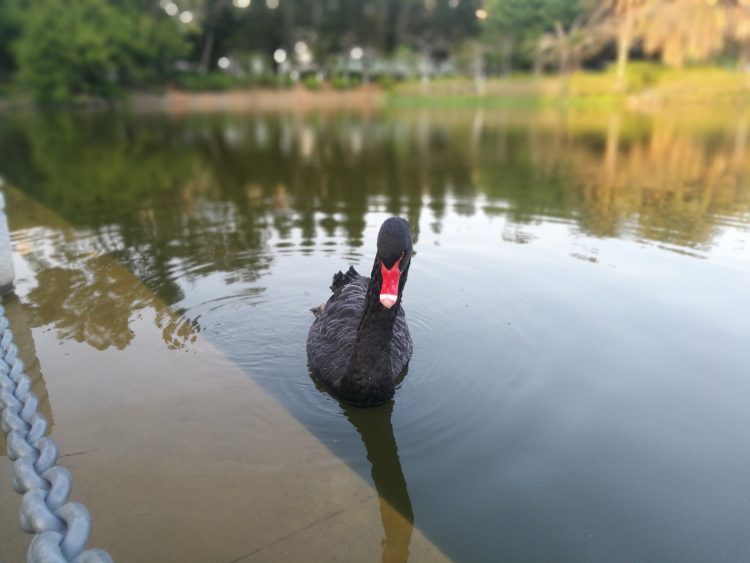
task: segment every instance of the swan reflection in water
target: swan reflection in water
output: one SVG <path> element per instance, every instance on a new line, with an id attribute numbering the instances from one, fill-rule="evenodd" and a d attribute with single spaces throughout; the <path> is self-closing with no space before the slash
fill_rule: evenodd
<path id="1" fill-rule="evenodd" d="M 342 403 L 342 408 L 347 418 L 359 433 L 365 446 L 368 461 L 370 462 L 372 478 L 379 497 L 381 520 L 384 532 L 382 559 L 383 563 L 391 563 L 407 561 L 412 533 L 414 517 L 411 502 L 399 457 L 391 420 L 394 402 L 390 401 L 382 406 L 373 408 L 361 408 Z"/>

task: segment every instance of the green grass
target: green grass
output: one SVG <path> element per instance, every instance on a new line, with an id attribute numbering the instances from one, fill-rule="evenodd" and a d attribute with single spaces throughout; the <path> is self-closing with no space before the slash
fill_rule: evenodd
<path id="1" fill-rule="evenodd" d="M 587 108 L 612 108 L 627 104 L 646 106 L 672 104 L 737 105 L 750 103 L 750 74 L 717 67 L 693 67 L 681 69 L 671 69 L 652 62 L 633 62 L 628 67 L 626 90 L 621 93 L 615 92 L 615 75 L 613 67 L 604 72 L 578 72 L 571 75 L 565 85 L 558 76 L 546 75 L 536 77 L 529 74 L 518 74 L 508 78 L 492 78 L 485 83 L 484 94 L 476 94 L 473 81 L 462 77 L 439 78 L 426 85 L 416 81 L 397 84 L 389 96 L 389 105 L 397 107 L 539 107 L 559 105 Z"/>
<path id="2" fill-rule="evenodd" d="M 530 108 L 548 105 L 551 99 L 539 97 L 499 96 L 459 95 L 429 94 L 403 94 L 397 92 L 388 94 L 387 101 L 389 107 L 402 108 L 432 107 L 439 108 L 466 108 L 489 107 Z"/>
<path id="3" fill-rule="evenodd" d="M 602 96 L 572 97 L 562 98 L 558 96 L 547 96 L 543 95 L 529 96 L 459 95 L 433 95 L 429 94 L 415 95 L 394 93 L 388 95 L 387 100 L 388 106 L 394 108 L 442 108 L 451 109 L 474 108 L 544 108 L 557 106 L 583 108 L 597 108 L 608 109 L 618 107 L 623 104 L 622 96 Z"/>

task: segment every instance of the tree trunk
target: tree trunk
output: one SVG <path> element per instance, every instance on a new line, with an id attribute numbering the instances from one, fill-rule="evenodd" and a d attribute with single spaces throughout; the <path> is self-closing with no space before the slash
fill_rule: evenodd
<path id="1" fill-rule="evenodd" d="M 430 81 L 431 51 L 426 45 L 422 50 L 421 71 L 421 87 L 423 92 L 425 93 L 429 92 L 430 86 Z"/>
<path id="2" fill-rule="evenodd" d="M 474 48 L 474 73 L 475 89 L 477 94 L 482 95 L 485 93 L 485 84 L 484 61 L 484 54 L 482 46 L 477 43 Z"/>
<path id="3" fill-rule="evenodd" d="M 408 29 L 412 6 L 412 2 L 406 1 L 401 1 L 399 7 L 395 29 L 394 45 L 397 46 L 403 43 L 404 38 Z"/>
<path id="4" fill-rule="evenodd" d="M 629 53 L 632 41 L 632 36 L 634 20 L 631 6 L 629 2 L 626 7 L 626 12 L 620 23 L 618 31 L 617 50 L 617 61 L 616 74 L 615 91 L 620 92 L 624 92 L 626 88 L 626 68 L 629 58 Z"/>
<path id="5" fill-rule="evenodd" d="M 292 47 L 294 44 L 294 3 L 287 1 L 280 4 L 282 14 L 283 26 L 283 38 L 285 46 Z"/>
<path id="6" fill-rule="evenodd" d="M 502 52 L 502 74 L 505 76 L 510 76 L 512 72 L 512 68 L 513 42 L 513 36 L 507 35 L 502 38 L 501 48 Z"/>
<path id="7" fill-rule="evenodd" d="M 370 67 L 367 50 L 366 50 L 361 60 L 362 62 L 362 84 L 370 84 Z"/>
<path id="8" fill-rule="evenodd" d="M 555 29 L 558 41 L 558 60 L 560 79 L 560 93 L 561 97 L 566 98 L 568 94 L 569 57 L 569 47 L 568 42 L 569 38 L 560 22 L 556 20 L 555 25 Z"/>
<path id="9" fill-rule="evenodd" d="M 739 51 L 737 62 L 737 70 L 743 72 L 748 70 L 748 65 L 750 65 L 750 40 L 745 39 L 747 40 L 741 41 Z"/>
<path id="10" fill-rule="evenodd" d="M 541 49 L 538 46 L 535 51 L 533 66 L 533 73 L 536 78 L 540 77 L 544 68 L 544 64 L 543 57 Z"/>
<path id="11" fill-rule="evenodd" d="M 202 52 L 200 67 L 201 72 L 205 73 L 208 72 L 211 61 L 213 48 L 214 38 L 214 34 L 212 29 L 207 33 Z"/>

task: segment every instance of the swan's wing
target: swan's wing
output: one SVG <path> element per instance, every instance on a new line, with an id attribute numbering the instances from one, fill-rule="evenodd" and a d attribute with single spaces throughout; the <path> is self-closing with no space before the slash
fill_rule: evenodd
<path id="1" fill-rule="evenodd" d="M 311 369 L 323 379 L 327 380 L 340 376 L 338 372 L 345 368 L 351 355 L 356 338 L 357 327 L 361 316 L 367 287 L 368 279 L 357 275 L 357 279 L 338 288 L 313 322 L 308 335 L 307 347 L 308 359 Z"/>
<path id="2" fill-rule="evenodd" d="M 333 280 L 330 289 L 335 293 L 339 289 L 361 277 L 358 273 L 351 265 L 345 274 L 340 271 L 333 276 Z"/>
<path id="3" fill-rule="evenodd" d="M 357 327 L 362 314 L 367 285 L 360 282 L 364 279 L 358 276 L 356 283 L 349 283 L 337 289 L 324 306 L 316 322 L 319 326 L 321 339 L 333 344 L 340 344 L 342 340 L 355 340 Z"/>
<path id="4" fill-rule="evenodd" d="M 413 353 L 413 342 L 406 321 L 404 309 L 401 306 L 394 326 L 391 344 L 390 356 L 392 369 L 394 370 L 393 376 L 397 377 L 408 363 Z"/>

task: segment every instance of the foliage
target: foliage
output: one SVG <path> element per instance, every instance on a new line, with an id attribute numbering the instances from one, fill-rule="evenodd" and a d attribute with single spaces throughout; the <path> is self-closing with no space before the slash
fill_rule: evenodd
<path id="1" fill-rule="evenodd" d="M 347 76 L 340 75 L 336 75 L 331 78 L 331 85 L 334 89 L 339 90 L 344 90 L 350 88 L 350 82 Z"/>
<path id="2" fill-rule="evenodd" d="M 704 0 L 683 0 L 679 2 L 665 2 L 653 3 L 649 7 L 650 24 L 645 31 L 645 49 L 649 52 L 661 53 L 662 60 L 670 66 L 681 67 L 688 60 L 701 61 L 720 51 L 724 47 L 728 22 L 728 15 L 726 10 L 717 7 L 716 2 L 711 3 Z"/>
<path id="3" fill-rule="evenodd" d="M 173 76 L 175 62 L 187 54 L 189 48 L 189 44 L 173 20 L 165 17 L 153 17 L 147 14 L 135 12 L 125 19 L 131 19 L 130 34 L 126 47 L 130 58 L 129 63 L 124 70 L 124 77 L 127 84 L 165 81 Z"/>
<path id="4" fill-rule="evenodd" d="M 0 0 L 0 80 L 7 78 L 16 70 L 15 58 L 11 46 L 20 34 L 21 21 L 18 0 Z"/>
<path id="5" fill-rule="evenodd" d="M 528 68 L 532 64 L 538 39 L 544 34 L 555 30 L 556 24 L 568 27 L 584 10 L 583 0 L 489 0 L 486 3 L 488 15 L 481 35 L 486 44 L 497 47 L 505 40 L 512 44 L 514 62 Z"/>
<path id="6" fill-rule="evenodd" d="M 592 9 L 607 13 L 608 17 L 602 21 L 603 26 L 608 27 L 619 44 L 618 62 L 622 68 L 633 45 L 639 45 L 646 53 L 658 56 L 666 66 L 681 67 L 690 62 L 703 62 L 717 56 L 729 46 L 734 49 L 739 65 L 750 59 L 750 5 L 744 0 L 597 0 Z"/>
<path id="7" fill-rule="evenodd" d="M 653 62 L 637 61 L 629 64 L 627 74 L 627 82 L 630 92 L 639 92 L 657 85 L 663 77 L 664 73 L 664 67 Z"/>
<path id="8" fill-rule="evenodd" d="M 388 91 L 392 91 L 395 87 L 396 81 L 393 77 L 384 75 L 377 78 L 377 84 L 384 90 Z"/>
<path id="9" fill-rule="evenodd" d="M 59 0 L 38 0 L 24 10 L 21 36 L 16 45 L 19 81 L 39 100 L 45 102 L 65 102 L 81 95 L 111 98 L 117 95 L 124 86 L 156 79 L 166 74 L 172 62 L 183 53 L 185 46 L 171 20 L 159 21 L 115 5 L 105 0 L 78 0 L 74 2 Z"/>
<path id="10" fill-rule="evenodd" d="M 175 84 L 182 89 L 190 91 L 200 92 L 207 91 L 225 91 L 244 84 L 233 75 L 217 72 L 212 72 L 203 74 L 199 73 L 183 74 L 178 76 L 175 81 Z"/>
<path id="11" fill-rule="evenodd" d="M 380 0 L 376 2 L 366 2 L 362 0 L 282 0 L 276 9 L 269 9 L 264 1 L 252 2 L 247 8 L 237 9 L 231 2 L 223 0 L 194 0 L 190 5 L 201 21 L 199 33 L 193 35 L 191 59 L 201 63 L 203 70 L 211 67 L 219 57 L 235 52 L 252 51 L 265 53 L 269 56 L 279 47 L 291 54 L 297 41 L 305 41 L 316 61 L 323 61 L 332 55 L 348 54 L 352 47 L 358 46 L 382 55 L 389 55 L 402 46 L 443 58 L 448 55 L 453 46 L 478 33 L 479 28 L 475 12 L 481 5 L 481 0 L 461 0 L 454 6 L 447 0 Z"/>
<path id="12" fill-rule="evenodd" d="M 315 75 L 309 75 L 304 79 L 303 83 L 306 89 L 313 91 L 319 90 L 321 85 L 320 81 L 319 81 Z"/>

